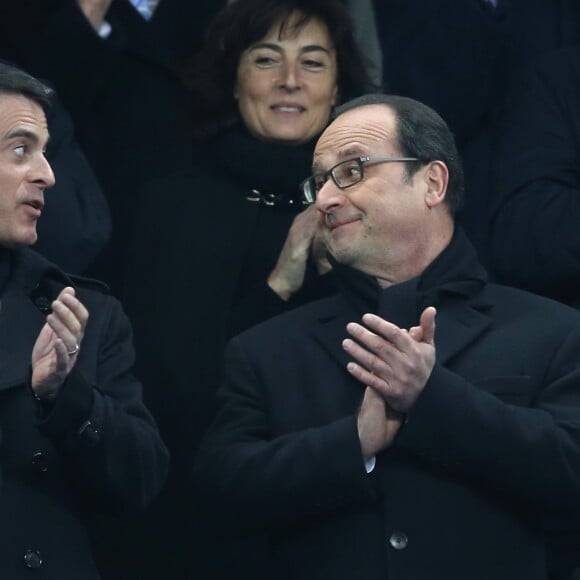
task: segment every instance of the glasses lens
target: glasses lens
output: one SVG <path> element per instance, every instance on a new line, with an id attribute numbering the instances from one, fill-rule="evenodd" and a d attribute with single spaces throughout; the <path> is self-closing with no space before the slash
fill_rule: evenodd
<path id="1" fill-rule="evenodd" d="M 359 159 L 354 159 L 342 162 L 333 168 L 332 173 L 337 185 L 342 188 L 348 187 L 361 181 L 363 176 L 362 169 L 362 165 Z"/>
<path id="2" fill-rule="evenodd" d="M 313 176 L 315 191 L 317 193 L 320 191 L 329 178 L 329 175 L 325 173 L 321 174 L 318 174 Z"/>
<path id="3" fill-rule="evenodd" d="M 316 196 L 315 181 L 314 177 L 310 177 L 301 183 L 301 187 L 303 195 L 304 201 L 309 204 L 314 203 Z"/>

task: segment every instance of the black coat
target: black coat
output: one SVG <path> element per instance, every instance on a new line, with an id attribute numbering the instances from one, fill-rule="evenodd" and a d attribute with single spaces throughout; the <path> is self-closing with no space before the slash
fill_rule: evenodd
<path id="1" fill-rule="evenodd" d="M 437 285 L 434 292 L 419 293 L 423 278 L 380 291 L 375 308 L 348 280 L 340 296 L 307 305 L 261 324 L 231 340 L 226 359 L 226 379 L 220 395 L 220 410 L 199 454 L 195 472 L 213 522 L 270 532 L 270 577 L 299 579 L 482 580 L 547 579 L 544 518 L 562 513 L 578 518 L 580 509 L 580 361 L 580 315 L 565 306 L 516 290 L 487 283 L 473 268 L 447 286 Z M 357 414 L 365 388 L 345 370 L 349 359 L 341 346 L 346 324 L 370 309 L 402 325 L 417 324 L 421 309 L 430 303 L 438 307 L 436 335 L 437 362 L 426 387 L 409 414 L 392 447 L 378 455 L 373 473 L 366 474 L 357 431 Z"/>
<path id="2" fill-rule="evenodd" d="M 109 296 L 100 284 L 78 278 L 69 278 L 53 265 L 29 249 L 15 253 L 10 279 L 1 297 L 0 332 L 0 511 L 2 518 L 0 529 L 0 577 L 15 580 L 34 574 L 39 578 L 66 580 L 92 579 L 98 577 L 92 557 L 86 522 L 91 511 L 121 514 L 143 511 L 163 485 L 168 465 L 168 455 L 151 416 L 142 403 L 140 387 L 131 370 L 134 358 L 129 324 L 117 301 Z M 73 286 L 90 315 L 78 360 L 54 403 L 48 406 L 35 400 L 29 385 L 31 351 L 53 300 L 66 285 Z"/>

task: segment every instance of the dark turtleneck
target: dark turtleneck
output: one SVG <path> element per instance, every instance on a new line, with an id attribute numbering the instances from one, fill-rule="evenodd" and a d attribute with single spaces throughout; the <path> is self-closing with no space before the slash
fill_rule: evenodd
<path id="1" fill-rule="evenodd" d="M 306 208 L 301 202 L 299 183 L 310 175 L 315 140 L 299 146 L 265 142 L 254 137 L 244 130 L 238 128 L 218 136 L 209 143 L 204 157 L 211 171 L 224 178 L 246 199 L 254 197 L 253 190 L 275 196 L 277 202 L 271 207 L 259 201 L 246 201 L 257 208 L 255 222 L 251 225 L 252 236 L 238 282 L 230 313 L 228 335 L 233 335 L 262 320 L 263 304 L 257 303 L 263 299 L 268 277 L 275 265 L 295 216 Z M 316 275 L 310 266 L 307 272 L 306 288 L 315 283 Z M 220 191 L 215 192 L 219 197 Z"/>
<path id="2" fill-rule="evenodd" d="M 290 145 L 259 140 L 243 129 L 237 128 L 217 137 L 207 144 L 208 160 L 217 171 L 226 176 L 241 187 L 278 195 L 288 200 L 294 200 L 300 208 L 301 197 L 298 185 L 311 174 L 313 152 L 316 140 L 300 145 Z"/>

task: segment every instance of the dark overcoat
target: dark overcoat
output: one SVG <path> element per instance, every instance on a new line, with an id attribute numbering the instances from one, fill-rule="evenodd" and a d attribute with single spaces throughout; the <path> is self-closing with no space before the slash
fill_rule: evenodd
<path id="1" fill-rule="evenodd" d="M 168 455 L 152 418 L 142 403 L 140 386 L 131 371 L 134 357 L 129 324 L 118 303 L 96 282 L 68 277 L 46 260 L 30 250 L 15 252 L 10 278 L 1 297 L 0 330 L 0 577 L 12 580 L 31 577 L 55 580 L 73 580 L 98 578 L 92 555 L 85 519 L 90 512 L 128 513 L 143 510 L 160 489 L 166 476 Z M 65 286 L 73 286 L 90 315 L 78 359 L 56 400 L 48 406 L 35 400 L 29 382 L 31 353 L 52 301 Z"/>
<path id="2" fill-rule="evenodd" d="M 503 282 L 527 289 L 580 307 L 580 240 L 578 234 L 578 220 L 580 216 L 580 111 L 580 47 L 575 47 L 552 52 L 543 58 L 533 62 L 515 84 L 501 124 L 498 128 L 493 169 L 494 195 L 492 209 L 491 240 L 497 277 Z"/>
<path id="3" fill-rule="evenodd" d="M 580 503 L 580 316 L 570 308 L 521 291 L 486 283 L 477 292 L 465 296 L 462 285 L 437 298 L 436 365 L 420 397 L 409 413 L 392 447 L 378 455 L 376 468 L 368 475 L 364 469 L 357 429 L 357 414 L 365 388 L 346 372 L 348 358 L 341 348 L 347 322 L 358 320 L 364 310 L 346 294 L 307 305 L 261 324 L 231 340 L 226 357 L 226 380 L 220 394 L 220 410 L 197 459 L 195 480 L 207 499 L 208 511 L 219 525 L 233 524 L 243 530 L 267 530 L 270 537 L 270 577 L 310 579 L 469 580 L 547 579 L 545 520 L 563 514 L 578 518 Z M 408 294 L 397 291 L 398 285 L 383 291 L 376 312 L 392 321 L 415 309 Z"/>

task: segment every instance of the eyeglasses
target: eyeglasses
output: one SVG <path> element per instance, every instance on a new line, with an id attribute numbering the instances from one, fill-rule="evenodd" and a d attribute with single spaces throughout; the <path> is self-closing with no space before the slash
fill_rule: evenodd
<path id="1" fill-rule="evenodd" d="M 315 202 L 317 195 L 330 177 L 339 189 L 346 189 L 362 181 L 364 177 L 364 173 L 363 166 L 367 164 L 374 164 L 394 162 L 406 162 L 419 161 L 419 159 L 414 157 L 367 157 L 359 157 L 343 161 L 339 163 L 326 172 L 313 175 L 302 182 L 300 186 L 305 202 L 310 204 Z"/>

